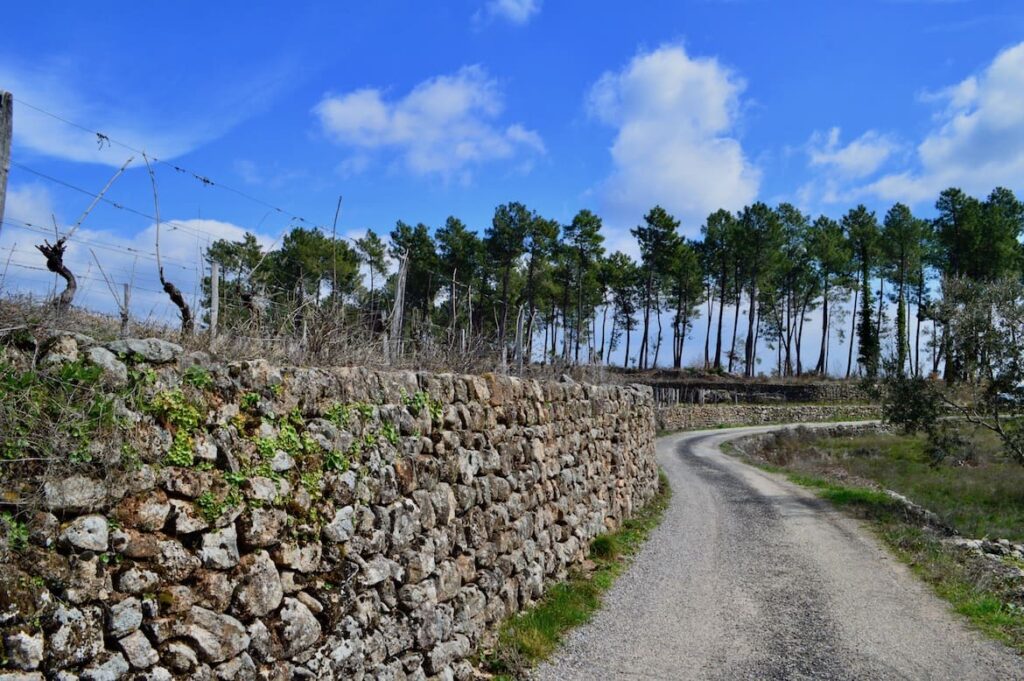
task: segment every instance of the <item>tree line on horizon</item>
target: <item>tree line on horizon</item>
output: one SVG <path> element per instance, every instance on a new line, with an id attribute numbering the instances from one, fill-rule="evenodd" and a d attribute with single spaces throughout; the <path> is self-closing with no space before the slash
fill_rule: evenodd
<path id="1" fill-rule="evenodd" d="M 610 364 L 614 351 L 623 350 L 623 365 L 643 370 L 662 365 L 663 316 L 671 328 L 671 347 L 664 351 L 674 368 L 682 368 L 685 344 L 703 314 L 703 369 L 756 375 L 759 347 L 768 347 L 774 371 L 783 376 L 827 375 L 833 335 L 846 340 L 845 375 L 877 376 L 884 369 L 915 376 L 957 373 L 958 359 L 941 303 L 947 281 L 965 279 L 982 283 L 1023 276 L 1024 206 L 1009 189 L 996 188 L 983 200 L 952 187 L 938 195 L 935 219 L 917 218 L 907 206 L 897 202 L 881 217 L 860 204 L 837 219 L 822 215 L 812 218 L 787 202 L 774 207 L 758 201 L 735 213 L 719 209 L 708 216 L 695 239 L 680 233 L 680 220 L 656 205 L 631 232 L 639 246 L 639 260 L 620 252 L 606 253 L 601 217 L 584 208 L 567 225 L 542 216 L 517 201 L 499 205 L 482 235 L 453 216 L 436 230 L 399 221 L 386 239 L 372 230 L 350 242 L 307 227 L 294 227 L 275 250 L 265 253 L 251 233 L 238 241 L 219 240 L 211 245 L 205 257 L 220 268 L 221 327 L 272 329 L 308 340 L 313 319 L 360 330 L 372 342 L 397 333 L 403 348 L 441 347 L 456 352 L 492 353 L 504 363 Z M 806 347 L 805 334 L 816 310 L 817 347 Z M 208 308 L 211 288 L 208 277 L 202 282 Z M 883 347 L 892 350 L 892 358 L 882 358 Z"/>

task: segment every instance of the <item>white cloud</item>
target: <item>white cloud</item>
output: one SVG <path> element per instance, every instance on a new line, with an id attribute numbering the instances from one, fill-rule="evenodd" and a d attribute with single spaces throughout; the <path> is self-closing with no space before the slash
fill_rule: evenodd
<path id="1" fill-rule="evenodd" d="M 48 223 L 53 212 L 53 197 L 44 185 L 32 183 L 10 187 L 6 195 L 5 214 L 5 219 L 20 221 L 38 221 L 44 224 Z"/>
<path id="2" fill-rule="evenodd" d="M 744 82 L 715 59 L 690 57 L 681 46 L 667 46 L 635 56 L 621 71 L 605 72 L 589 92 L 590 111 L 600 120 L 618 129 L 611 150 L 614 169 L 600 190 L 615 219 L 637 221 L 652 205 L 659 204 L 683 219 L 683 228 L 692 234 L 709 213 L 719 208 L 736 209 L 753 199 L 758 193 L 761 172 L 747 159 L 735 134 Z"/>
<path id="3" fill-rule="evenodd" d="M 885 175 L 860 190 L 887 200 L 900 200 L 915 203 L 933 199 L 948 186 L 958 186 L 971 193 L 985 194 L 998 185 L 1020 189 L 1024 170 L 1024 42 L 999 53 L 983 71 L 943 90 L 926 96 L 926 101 L 941 102 L 945 107 L 938 113 L 936 126 L 916 148 L 917 163 L 915 168 Z"/>
<path id="4" fill-rule="evenodd" d="M 875 173 L 899 148 L 898 142 L 892 137 L 873 130 L 868 131 L 844 146 L 840 145 L 840 128 L 834 126 L 827 133 L 815 132 L 808 141 L 808 153 L 811 165 L 827 168 L 834 171 L 842 177 L 861 178 Z"/>
<path id="5" fill-rule="evenodd" d="M 342 163 L 342 172 L 353 173 L 366 169 L 371 152 L 392 151 L 408 170 L 419 175 L 436 174 L 449 177 L 486 162 L 510 159 L 522 154 L 544 154 L 544 144 L 538 133 L 516 123 L 502 127 L 496 120 L 503 110 L 502 96 L 497 82 L 478 66 L 466 66 L 454 74 L 433 77 L 417 85 L 405 96 L 388 102 L 380 89 L 367 88 L 340 95 L 327 96 L 313 108 L 326 133 L 339 144 L 353 150 L 353 156 Z"/>
<path id="6" fill-rule="evenodd" d="M 540 11 L 542 0 L 489 0 L 483 9 L 473 16 L 476 21 L 481 21 L 498 18 L 503 19 L 513 24 L 520 25 L 526 24 Z"/>
<path id="7" fill-rule="evenodd" d="M 90 309 L 112 313 L 116 311 L 116 306 L 90 250 L 94 250 L 106 275 L 115 282 L 115 290 L 120 291 L 121 284 L 134 282 L 132 297 L 132 310 L 134 318 L 173 322 L 178 312 L 160 289 L 155 258 L 155 225 L 151 224 L 140 231 L 128 235 L 82 226 L 68 243 L 64 261 L 79 280 L 75 304 Z M 1 288 L 4 293 L 17 292 L 45 296 L 54 288 L 63 289 L 64 283 L 45 270 L 45 259 L 34 246 L 46 239 L 53 243 L 55 238 L 50 228 L 54 211 L 51 198 L 45 188 L 37 185 L 23 185 L 10 188 L 7 198 L 7 214 L 13 221 L 4 225 L 0 238 L 0 273 L 6 272 Z M 240 240 L 246 231 L 243 227 L 219 220 L 203 219 L 166 220 L 161 229 L 161 252 L 166 278 L 178 286 L 190 303 L 194 305 L 199 288 L 202 251 L 208 243 L 220 238 Z M 265 234 L 256 234 L 265 249 L 272 245 L 274 238 Z M 66 233 L 69 225 L 61 224 L 61 233 Z"/>

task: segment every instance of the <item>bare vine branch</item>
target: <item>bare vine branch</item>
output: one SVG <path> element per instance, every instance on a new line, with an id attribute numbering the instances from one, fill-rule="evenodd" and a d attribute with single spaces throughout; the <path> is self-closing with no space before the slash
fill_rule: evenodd
<path id="1" fill-rule="evenodd" d="M 154 213 L 156 225 L 155 249 L 159 278 L 164 291 L 178 308 L 181 316 L 181 330 L 183 335 L 192 335 L 194 324 L 191 310 L 182 293 L 176 286 L 165 278 L 160 252 L 160 220 L 158 192 L 155 174 L 147 156 L 143 155 L 152 184 L 154 203 Z"/>

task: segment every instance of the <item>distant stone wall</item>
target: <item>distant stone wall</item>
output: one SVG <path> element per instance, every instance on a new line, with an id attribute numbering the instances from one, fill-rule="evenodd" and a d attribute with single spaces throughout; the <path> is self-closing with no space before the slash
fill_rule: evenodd
<path id="1" fill-rule="evenodd" d="M 503 619 L 537 600 L 549 585 L 586 558 L 592 537 L 614 529 L 656 493 L 655 422 L 650 388 L 529 381 L 500 377 L 376 372 L 357 369 L 278 369 L 261 362 L 220 365 L 161 341 L 99 345 L 80 335 L 52 342 L 47 370 L 72 361 L 101 363 L 116 393 L 136 459 L 98 447 L 94 462 L 45 481 L 35 510 L 18 501 L 26 486 L 8 477 L 0 482 L 1 503 L 8 510 L 0 545 L 0 680 L 42 679 L 470 679 L 470 657 Z M 198 409 L 199 423 L 190 422 L 188 406 Z M 207 368 L 182 373 L 193 362 Z M 0 366 L 15 355 L 3 350 Z"/>
<path id="2" fill-rule="evenodd" d="M 642 382 L 652 387 L 656 405 L 734 403 L 743 404 L 808 403 L 843 404 L 868 402 L 869 398 L 860 383 L 835 381 L 795 382 L 739 381 L 653 378 Z"/>
<path id="3" fill-rule="evenodd" d="M 657 418 L 659 430 L 668 431 L 696 430 L 727 426 L 754 425 L 780 423 L 823 422 L 838 420 L 857 420 L 878 419 L 881 415 L 881 407 L 874 405 L 840 404 L 832 405 L 798 405 L 710 404 L 681 404 L 657 408 Z"/>

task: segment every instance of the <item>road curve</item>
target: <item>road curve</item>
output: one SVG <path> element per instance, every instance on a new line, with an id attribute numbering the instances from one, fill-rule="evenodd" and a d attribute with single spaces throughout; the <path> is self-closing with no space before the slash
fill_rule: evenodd
<path id="1" fill-rule="evenodd" d="M 535 678 L 554 681 L 605 679 L 1024 679 L 1024 658 L 970 629 L 857 521 L 841 513 L 802 488 L 721 454 L 720 443 L 773 426 L 675 434 L 658 440 L 658 458 L 671 483 L 674 497 L 661 525 L 607 595 L 603 607 L 591 622 L 571 633 L 555 657 L 535 671 Z"/>

